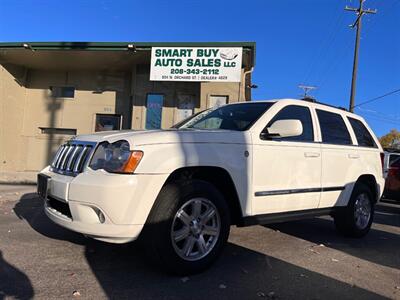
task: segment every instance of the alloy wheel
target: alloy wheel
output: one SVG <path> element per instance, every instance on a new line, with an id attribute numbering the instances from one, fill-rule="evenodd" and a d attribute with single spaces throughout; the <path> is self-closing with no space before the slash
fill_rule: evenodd
<path id="1" fill-rule="evenodd" d="M 175 251 L 182 259 L 190 261 L 196 261 L 202 259 L 210 253 L 217 243 L 221 229 L 221 225 L 220 216 L 216 207 L 212 202 L 205 198 L 193 198 L 186 202 L 176 213 L 171 228 L 171 239 Z"/>
<path id="2" fill-rule="evenodd" d="M 371 203 L 368 194 L 364 193 L 360 193 L 356 199 L 354 207 L 354 213 L 355 223 L 358 229 L 362 230 L 366 228 L 368 226 L 371 216 Z"/>

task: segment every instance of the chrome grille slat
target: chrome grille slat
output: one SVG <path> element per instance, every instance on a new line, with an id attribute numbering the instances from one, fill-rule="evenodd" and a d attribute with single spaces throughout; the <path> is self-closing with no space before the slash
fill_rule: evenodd
<path id="1" fill-rule="evenodd" d="M 62 169 L 60 170 L 65 170 L 66 168 L 66 161 L 69 155 L 72 150 L 72 146 L 70 145 L 67 146 L 67 150 L 64 154 L 60 168 Z"/>
<path id="2" fill-rule="evenodd" d="M 66 170 L 69 171 L 70 171 L 70 168 L 74 158 L 74 156 L 76 153 L 78 149 L 79 145 L 72 145 L 73 149 L 69 157 L 68 158 L 66 165 Z"/>
<path id="3" fill-rule="evenodd" d="M 74 153 L 77 146 L 78 145 L 72 145 L 72 148 L 68 156 L 67 157 L 65 166 L 65 170 L 68 170 L 68 166 L 71 161 L 72 163 L 73 155 Z"/>
<path id="4" fill-rule="evenodd" d="M 67 171 L 72 171 L 73 167 L 73 163 L 77 162 L 76 161 L 77 156 L 77 152 L 81 149 L 82 149 L 82 145 L 76 145 L 76 146 L 67 164 Z"/>
<path id="5" fill-rule="evenodd" d="M 58 155 L 57 154 L 54 160 L 54 167 L 57 167 L 59 160 L 60 157 L 65 147 L 63 146 L 65 145 L 62 145 L 59 150 Z"/>
<path id="6" fill-rule="evenodd" d="M 78 172 L 78 168 L 82 159 L 82 158 L 84 154 L 87 150 L 87 148 L 85 147 L 83 147 L 75 163 L 75 165 L 73 169 L 73 172 Z"/>
<path id="7" fill-rule="evenodd" d="M 85 167 L 85 165 L 88 160 L 89 155 L 91 151 L 91 147 L 87 146 L 85 151 L 79 164 L 78 165 L 78 172 L 82 172 L 84 167 Z"/>
<path id="8" fill-rule="evenodd" d="M 60 155 L 62 150 L 63 150 L 63 146 L 60 146 L 62 147 L 58 147 L 60 148 L 58 149 L 54 158 L 51 165 L 53 167 L 55 167 L 58 159 Z"/>
<path id="9" fill-rule="evenodd" d="M 57 162 L 56 167 L 54 168 L 59 169 L 64 155 L 67 150 L 67 145 L 63 145 L 63 150 L 62 150 Z"/>
<path id="10" fill-rule="evenodd" d="M 61 174 L 71 176 L 75 176 L 84 171 L 95 149 L 96 143 L 92 142 L 76 141 L 71 141 L 63 145 L 62 145 L 56 153 L 55 157 L 50 167 L 51 171 Z"/>

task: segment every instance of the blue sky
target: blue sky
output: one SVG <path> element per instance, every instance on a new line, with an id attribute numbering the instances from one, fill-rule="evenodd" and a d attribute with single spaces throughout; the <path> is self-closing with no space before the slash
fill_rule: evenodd
<path id="1" fill-rule="evenodd" d="M 343 11 L 345 5 L 358 6 L 358 0 L 249 0 L 245 1 L 191 0 L 128 1 L 124 0 L 104 1 L 69 0 L 59 1 L 46 1 L 0 0 L 0 42 L 30 41 L 255 41 L 257 45 L 257 57 L 253 80 L 258 87 L 253 94 L 253 99 L 265 99 L 300 96 L 301 91 L 297 86 L 301 83 L 319 86 L 313 94 L 320 101 L 348 108 L 351 78 L 355 31 L 347 26 L 355 20 L 355 13 Z M 357 86 L 356 104 L 400 88 L 400 0 L 367 0 L 364 6 L 378 9 L 378 14 L 364 16 L 360 53 L 359 71 Z M 400 92 L 358 108 L 356 112 L 364 116 L 377 134 L 381 135 L 393 128 L 400 129 Z"/>

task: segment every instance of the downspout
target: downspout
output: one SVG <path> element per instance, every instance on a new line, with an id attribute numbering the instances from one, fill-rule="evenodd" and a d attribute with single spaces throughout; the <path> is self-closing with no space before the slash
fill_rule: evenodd
<path id="1" fill-rule="evenodd" d="M 251 69 L 243 72 L 242 79 L 242 80 L 239 85 L 239 92 L 238 99 L 240 102 L 241 98 L 241 94 L 243 94 L 244 100 L 246 100 L 245 98 L 246 80 L 246 76 L 251 73 L 253 72 L 254 68 L 255 67 L 251 67 Z"/>

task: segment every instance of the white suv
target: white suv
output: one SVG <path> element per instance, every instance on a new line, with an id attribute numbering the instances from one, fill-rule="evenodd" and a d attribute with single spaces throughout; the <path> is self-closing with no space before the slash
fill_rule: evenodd
<path id="1" fill-rule="evenodd" d="M 364 236 L 369 230 L 373 219 L 375 203 L 380 199 L 384 185 L 381 157 L 382 149 L 376 137 L 362 118 L 346 111 L 326 105 L 291 99 L 231 104 L 201 112 L 167 130 L 141 131 L 117 131 L 77 136 L 59 149 L 52 164 L 38 174 L 38 192 L 45 200 L 45 211 L 48 217 L 57 224 L 99 240 L 123 244 L 140 237 L 164 267 L 175 273 L 186 274 L 201 271 L 212 263 L 221 251 L 228 238 L 230 225 L 244 226 L 277 222 L 330 214 L 334 219 L 337 228 L 341 233 L 355 237 Z"/>

